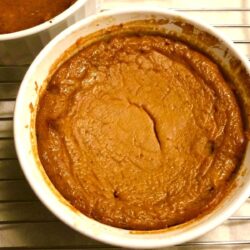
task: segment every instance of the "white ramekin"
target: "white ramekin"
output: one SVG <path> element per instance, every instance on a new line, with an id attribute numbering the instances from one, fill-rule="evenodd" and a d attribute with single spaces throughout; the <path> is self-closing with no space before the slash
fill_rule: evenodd
<path id="1" fill-rule="evenodd" d="M 119 246 L 135 248 L 155 248 L 176 245 L 195 238 L 209 231 L 221 223 L 234 213 L 247 198 L 250 193 L 250 148 L 248 144 L 244 160 L 239 173 L 236 178 L 237 185 L 226 196 L 216 209 L 200 218 L 181 226 L 171 228 L 171 230 L 163 230 L 145 233 L 129 231 L 108 226 L 89 218 L 72 208 L 56 190 L 50 182 L 43 169 L 39 160 L 37 160 L 36 144 L 33 140 L 35 133 L 34 125 L 32 123 L 33 112 L 36 112 L 36 105 L 38 98 L 38 93 L 37 89 L 41 87 L 46 78 L 53 63 L 65 50 L 75 43 L 78 39 L 101 29 L 131 21 L 151 19 L 162 20 L 170 19 L 167 24 L 163 22 L 162 26 L 167 32 L 172 31 L 179 33 L 184 31 L 181 26 L 176 26 L 171 20 L 179 20 L 190 25 L 184 28 L 193 36 L 196 36 L 199 30 L 206 33 L 220 41 L 220 45 L 211 43 L 206 49 L 223 61 L 226 66 L 230 62 L 229 54 L 238 59 L 249 74 L 249 65 L 247 60 L 235 47 L 233 43 L 220 34 L 213 28 L 199 21 L 190 18 L 182 14 L 167 10 L 153 9 L 141 9 L 132 9 L 109 11 L 92 16 L 77 23 L 64 31 L 55 38 L 45 47 L 32 64 L 27 73 L 23 81 L 17 98 L 14 121 L 14 128 L 15 144 L 19 160 L 26 177 L 34 191 L 44 204 L 59 218 L 68 225 L 79 232 L 92 238 L 103 242 Z M 186 29 L 189 27 L 195 27 L 195 29 Z"/>
<path id="2" fill-rule="evenodd" d="M 54 37 L 62 31 L 77 21 L 96 12 L 96 0 L 79 0 L 63 12 L 58 15 L 50 20 L 43 23 L 34 27 L 24 30 L 12 33 L 6 34 L 0 34 L 0 65 L 23 65 L 30 64 L 32 61 L 45 45 Z"/>

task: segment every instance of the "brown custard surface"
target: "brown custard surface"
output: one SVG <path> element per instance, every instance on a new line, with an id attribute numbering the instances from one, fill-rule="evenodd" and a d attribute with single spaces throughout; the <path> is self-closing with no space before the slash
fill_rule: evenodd
<path id="1" fill-rule="evenodd" d="M 52 77 L 40 100 L 36 121 L 37 139 L 40 160 L 51 181 L 63 196 L 75 207 L 86 215 L 104 223 L 117 227 L 143 230 L 162 229 L 188 221 L 215 207 L 225 194 L 233 175 L 240 163 L 245 147 L 245 142 L 240 111 L 233 93 L 217 67 L 210 59 L 184 44 L 159 36 L 150 35 L 132 36 L 115 36 L 108 41 L 102 40 L 83 49 L 62 65 Z"/>
<path id="2" fill-rule="evenodd" d="M 44 22 L 49 20 L 62 12 L 73 4 L 77 0 L 0 0 L 0 34 L 5 34 L 27 29 L 40 24 Z"/>

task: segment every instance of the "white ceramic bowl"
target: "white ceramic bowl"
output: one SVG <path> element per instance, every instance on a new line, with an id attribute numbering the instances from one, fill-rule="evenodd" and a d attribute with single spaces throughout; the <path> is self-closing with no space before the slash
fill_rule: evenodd
<path id="1" fill-rule="evenodd" d="M 0 34 L 0 64 L 5 65 L 23 65 L 31 63 L 32 61 L 41 50 L 49 41 L 63 30 L 79 20 L 96 12 L 96 0 L 79 0 L 63 12 L 58 15 L 50 20 L 31 28 L 16 32 L 7 34 Z"/>
<path id="2" fill-rule="evenodd" d="M 79 232 L 90 237 L 103 242 L 119 246 L 135 248 L 155 248 L 174 245 L 193 239 L 209 231 L 221 223 L 234 213 L 247 198 L 250 193 L 250 148 L 248 144 L 245 157 L 239 172 L 235 181 L 236 185 L 217 207 L 210 213 L 202 217 L 184 225 L 171 228 L 171 230 L 161 230 L 148 233 L 143 233 L 120 229 L 105 225 L 87 217 L 74 209 L 68 203 L 55 189 L 46 175 L 37 156 L 34 123 L 34 116 L 38 99 L 38 91 L 45 80 L 53 63 L 64 51 L 76 42 L 79 38 L 104 28 L 132 21 L 152 19 L 159 20 L 170 20 L 166 23 L 162 22 L 159 26 L 165 33 L 173 32 L 178 36 L 185 32 L 187 40 L 191 37 L 195 41 L 200 40 L 204 50 L 217 59 L 230 71 L 234 71 L 236 79 L 239 71 L 238 66 L 245 72 L 245 80 L 239 79 L 240 84 L 246 80 L 246 84 L 249 83 L 249 65 L 247 59 L 237 51 L 232 42 L 220 35 L 218 31 L 205 24 L 187 17 L 182 14 L 170 11 L 150 8 L 151 9 L 139 9 L 135 10 L 129 9 L 106 12 L 89 17 L 77 23 L 61 33 L 46 46 L 31 65 L 22 83 L 17 99 L 15 111 L 14 126 L 15 144 L 19 160 L 26 177 L 34 191 L 44 204 L 59 218 L 68 225 Z M 175 22 L 178 20 L 179 24 Z"/>

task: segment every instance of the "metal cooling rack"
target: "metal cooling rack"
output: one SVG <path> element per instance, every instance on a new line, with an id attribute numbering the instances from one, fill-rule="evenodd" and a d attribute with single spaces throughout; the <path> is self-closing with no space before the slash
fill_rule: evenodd
<path id="1" fill-rule="evenodd" d="M 41 203 L 34 194 L 24 178 L 17 160 L 13 140 L 13 133 L 12 129 L 13 121 L 13 113 L 16 95 L 21 81 L 29 65 L 17 66 L 0 66 L 0 249 L 6 248 L 11 249 L 120 249 L 103 244 L 82 236 L 69 228 L 52 215 Z M 100 0 L 100 10 L 120 8 L 128 4 L 132 6 L 138 5 L 156 5 L 166 8 L 175 9 L 204 20 L 218 28 L 236 43 L 239 49 L 250 58 L 250 1 L 244 0 L 195 0 L 191 1 L 175 0 Z M 194 249 L 250 249 L 250 197 L 236 214 L 220 226 L 202 237 L 186 244 L 170 248 L 175 250 Z"/>

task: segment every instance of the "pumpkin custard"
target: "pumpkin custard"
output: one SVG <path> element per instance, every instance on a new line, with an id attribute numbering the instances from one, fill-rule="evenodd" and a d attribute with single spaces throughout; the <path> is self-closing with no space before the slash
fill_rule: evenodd
<path id="1" fill-rule="evenodd" d="M 56 16 L 71 6 L 76 0 L 0 0 L 0 34 L 4 34 L 11 33 L 19 31 L 33 27 L 47 21 Z"/>
<path id="2" fill-rule="evenodd" d="M 145 230 L 163 229 L 186 222 L 203 214 L 217 205 L 226 194 L 230 183 L 241 162 L 245 148 L 245 139 L 241 114 L 234 94 L 216 64 L 203 54 L 180 42 L 158 35 L 130 35 L 116 35 L 109 39 L 96 42 L 81 50 L 61 65 L 51 78 L 40 99 L 36 119 L 36 127 L 39 158 L 49 178 L 60 193 L 76 208 L 86 215 L 103 223 L 124 229 Z"/>

